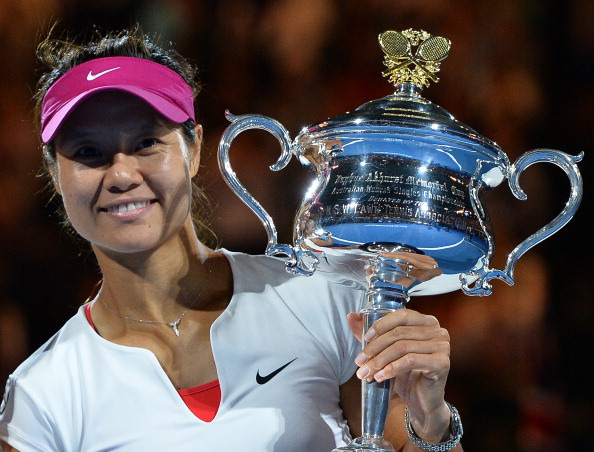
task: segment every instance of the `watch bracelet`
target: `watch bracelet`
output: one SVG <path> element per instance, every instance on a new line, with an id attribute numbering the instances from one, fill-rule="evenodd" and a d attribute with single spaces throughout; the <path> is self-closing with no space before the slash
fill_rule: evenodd
<path id="1" fill-rule="evenodd" d="M 451 412 L 450 425 L 450 433 L 453 438 L 441 443 L 429 443 L 421 439 L 414 431 L 411 424 L 408 406 L 405 410 L 405 423 L 408 436 L 410 441 L 418 447 L 429 452 L 448 452 L 459 444 L 463 433 L 463 429 L 460 416 L 456 408 L 446 401 L 446 403 Z"/>

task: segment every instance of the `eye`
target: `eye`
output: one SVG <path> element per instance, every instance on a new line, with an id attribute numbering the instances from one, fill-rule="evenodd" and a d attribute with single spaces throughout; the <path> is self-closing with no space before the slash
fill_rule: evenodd
<path id="1" fill-rule="evenodd" d="M 141 141 L 137 146 L 136 150 L 140 150 L 150 148 L 158 144 L 160 142 L 155 138 L 146 138 Z"/>
<path id="2" fill-rule="evenodd" d="M 97 149 L 93 147 L 89 146 L 84 146 L 76 150 L 75 155 L 76 157 L 81 158 L 92 158 L 101 156 L 101 152 Z"/>

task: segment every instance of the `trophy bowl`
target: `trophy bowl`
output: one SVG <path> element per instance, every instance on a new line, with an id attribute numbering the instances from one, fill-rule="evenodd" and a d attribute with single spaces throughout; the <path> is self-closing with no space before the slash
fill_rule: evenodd
<path id="1" fill-rule="evenodd" d="M 384 55 L 385 75 L 395 86 L 394 94 L 363 104 L 354 111 L 307 126 L 292 141 L 285 127 L 273 119 L 260 115 L 226 116 L 231 122 L 219 143 L 219 166 L 228 185 L 260 218 L 268 234 L 267 255 L 286 255 L 287 270 L 306 276 L 316 271 L 340 283 L 358 286 L 368 292 L 368 305 L 363 310 L 366 328 L 383 315 L 404 307 L 412 295 L 433 295 L 461 289 L 465 294 L 484 296 L 492 292 L 491 280 L 496 278 L 512 285 L 514 266 L 524 253 L 559 230 L 573 217 L 581 201 L 582 182 L 577 163 L 583 158 L 550 149 L 528 151 L 511 164 L 507 156 L 497 144 L 456 119 L 444 109 L 421 96 L 422 88 L 438 80 L 436 74 L 450 50 L 450 40 L 421 31 L 407 30 L 401 32 L 387 31 L 378 36 Z M 229 153 L 231 143 L 237 135 L 248 129 L 263 129 L 276 136 L 281 145 L 281 155 L 271 170 L 282 170 L 294 156 L 316 173 L 296 213 L 293 228 L 293 244 L 278 244 L 274 221 L 240 182 L 230 164 Z M 514 196 L 522 200 L 527 199 L 518 182 L 522 171 L 536 163 L 552 163 L 564 171 L 570 182 L 570 196 L 564 208 L 553 220 L 520 243 L 509 255 L 504 270 L 489 268 L 495 248 L 491 223 L 481 201 L 482 193 L 507 181 Z M 394 450 L 382 437 L 390 390 L 390 382 L 370 383 L 363 381 L 363 436 L 342 450 Z"/>

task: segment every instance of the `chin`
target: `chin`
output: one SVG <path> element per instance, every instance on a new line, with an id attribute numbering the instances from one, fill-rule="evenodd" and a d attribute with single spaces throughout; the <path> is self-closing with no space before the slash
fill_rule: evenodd
<path id="1" fill-rule="evenodd" d="M 142 226 L 143 227 L 128 227 L 117 230 L 111 229 L 108 234 L 87 238 L 94 247 L 108 254 L 113 255 L 114 253 L 119 254 L 149 253 L 161 250 L 168 253 L 174 252 L 173 249 L 179 246 L 179 236 L 182 228 L 175 229 L 170 227 L 163 228 Z"/>
<path id="2" fill-rule="evenodd" d="M 133 237 L 120 237 L 119 240 L 99 243 L 95 243 L 93 247 L 101 250 L 105 253 L 113 255 L 114 253 L 126 255 L 140 253 L 145 253 L 157 250 L 162 245 L 162 241 L 156 238 L 140 237 L 137 235 Z"/>

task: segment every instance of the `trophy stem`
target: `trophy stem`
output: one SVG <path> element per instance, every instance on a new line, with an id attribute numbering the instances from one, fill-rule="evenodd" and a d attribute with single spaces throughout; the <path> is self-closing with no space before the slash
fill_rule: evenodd
<path id="1" fill-rule="evenodd" d="M 388 314 L 404 307 L 409 300 L 408 287 L 405 281 L 410 279 L 409 275 L 410 265 L 406 261 L 386 256 L 390 254 L 386 252 L 386 255 L 378 254 L 371 259 L 370 273 L 368 277 L 368 306 L 361 311 L 363 315 L 363 336 L 376 321 Z M 348 446 L 335 449 L 333 452 L 345 451 L 356 452 L 372 451 L 381 452 L 394 452 L 393 446 L 383 438 L 392 390 L 392 379 L 381 382 L 362 380 L 362 436 L 353 440 Z M 416 252 L 416 249 L 405 249 L 399 244 L 398 251 Z M 367 345 L 364 339 L 362 343 L 363 348 Z M 382 247 L 381 251 L 388 251 Z"/>
<path id="2" fill-rule="evenodd" d="M 362 428 L 365 436 L 375 438 L 379 438 L 383 437 L 388 410 L 392 387 L 392 379 L 381 382 L 362 380 Z M 390 312 L 384 308 L 380 310 L 373 308 L 363 309 L 364 321 L 364 330 L 363 334 L 365 334 L 370 326 L 382 317 Z M 363 347 L 366 344 L 364 340 Z"/>

